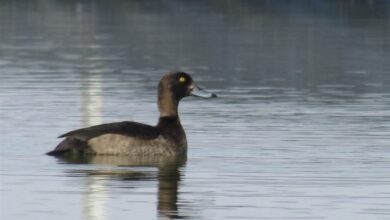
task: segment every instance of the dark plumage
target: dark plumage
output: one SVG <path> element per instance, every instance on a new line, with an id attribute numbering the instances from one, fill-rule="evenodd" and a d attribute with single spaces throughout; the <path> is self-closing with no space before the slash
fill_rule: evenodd
<path id="1" fill-rule="evenodd" d="M 155 126 L 151 126 L 135 122 L 121 122 L 98 125 L 71 131 L 58 137 L 65 139 L 57 145 L 55 149 L 46 154 L 56 156 L 68 153 L 97 154 L 108 155 L 128 155 L 151 156 L 161 155 L 170 156 L 174 155 L 185 154 L 187 149 L 187 142 L 185 133 L 181 125 L 178 113 L 178 103 L 184 97 L 191 95 L 206 97 L 216 97 L 216 94 L 210 94 L 203 92 L 196 94 L 199 89 L 194 83 L 191 77 L 187 74 L 183 72 L 175 72 L 163 76 L 158 87 L 158 105 L 160 113 L 159 123 Z"/>
<path id="2" fill-rule="evenodd" d="M 135 122 L 123 121 L 125 122 L 120 122 L 104 124 L 93 126 L 86 128 L 74 130 L 59 136 L 60 139 L 65 137 L 70 138 L 74 138 L 82 141 L 86 141 L 92 138 L 108 133 L 115 134 L 119 134 L 128 136 L 137 137 L 143 139 L 149 139 L 156 138 L 162 132 L 156 127 Z"/>

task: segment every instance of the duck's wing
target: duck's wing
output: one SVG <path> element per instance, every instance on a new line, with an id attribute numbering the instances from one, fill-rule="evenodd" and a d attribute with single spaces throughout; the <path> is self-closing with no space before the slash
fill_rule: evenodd
<path id="1" fill-rule="evenodd" d="M 134 122 L 124 121 L 126 122 L 121 122 L 104 124 L 98 125 L 76 130 L 71 131 L 60 136 L 60 138 L 66 137 L 73 138 L 83 141 L 87 141 L 92 138 L 97 137 L 101 135 L 108 134 L 118 134 L 127 136 L 132 137 L 136 137 L 142 139 L 152 139 L 156 138 L 160 135 L 160 131 L 158 128 L 148 125 Z"/>
<path id="2" fill-rule="evenodd" d="M 71 131 L 58 137 L 65 139 L 57 145 L 55 149 L 47 153 L 49 155 L 61 155 L 67 152 L 72 150 L 81 151 L 88 147 L 88 141 L 93 138 L 103 135 L 108 134 L 117 134 L 146 140 L 151 139 L 157 138 L 161 133 L 159 129 L 155 127 L 135 122 L 130 122 L 126 121 L 122 122 L 103 124 L 89 127 L 75 130 Z"/>

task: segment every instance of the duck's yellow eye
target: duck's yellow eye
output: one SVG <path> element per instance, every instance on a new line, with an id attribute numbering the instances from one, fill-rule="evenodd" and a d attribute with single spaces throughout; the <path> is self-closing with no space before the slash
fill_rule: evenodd
<path id="1" fill-rule="evenodd" d="M 186 80 L 186 78 L 182 76 L 179 78 L 179 82 L 184 83 Z"/>

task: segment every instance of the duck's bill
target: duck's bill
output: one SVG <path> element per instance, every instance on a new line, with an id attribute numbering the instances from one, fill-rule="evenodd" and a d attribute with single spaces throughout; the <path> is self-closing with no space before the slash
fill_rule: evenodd
<path id="1" fill-rule="evenodd" d="M 205 90 L 201 88 L 196 85 L 195 84 L 190 94 L 192 96 L 204 98 L 216 98 L 217 96 L 216 94 L 208 92 Z"/>

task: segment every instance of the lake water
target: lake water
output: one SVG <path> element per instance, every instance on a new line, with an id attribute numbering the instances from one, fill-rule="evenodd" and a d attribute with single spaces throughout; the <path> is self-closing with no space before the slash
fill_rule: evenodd
<path id="1" fill-rule="evenodd" d="M 390 219 L 390 4 L 385 1 L 193 1 L 4 1 L 0 2 L 0 219 L 98 219 L 272 219 Z M 131 120 L 152 124 L 157 123 L 156 87 L 161 75 L 175 68 L 191 73 L 198 84 L 218 94 L 220 98 L 208 100 L 187 98 L 180 105 L 181 119 L 189 141 L 188 158 L 160 163 L 145 163 L 121 157 L 96 157 L 85 160 L 63 160 L 43 155 L 60 141 L 57 136 L 72 129 L 108 122 Z"/>

